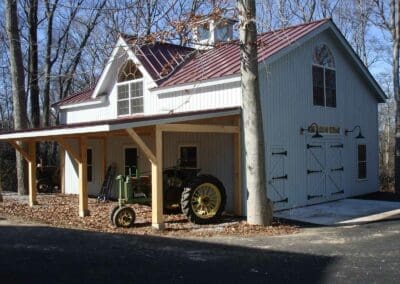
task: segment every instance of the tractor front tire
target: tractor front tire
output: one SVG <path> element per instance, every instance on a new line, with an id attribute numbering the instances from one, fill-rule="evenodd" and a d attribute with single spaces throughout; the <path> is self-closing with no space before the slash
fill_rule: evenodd
<path id="1" fill-rule="evenodd" d="M 200 175 L 189 182 L 182 193 L 181 202 L 182 211 L 191 222 L 197 224 L 208 224 L 213 223 L 219 219 L 225 207 L 226 201 L 226 192 L 222 183 L 216 178 L 210 175 Z"/>
<path id="2" fill-rule="evenodd" d="M 115 226 L 114 222 L 114 218 L 115 212 L 121 207 L 118 205 L 116 206 L 115 206 L 111 209 L 110 214 L 110 220 L 111 224 Z"/>
<path id="3" fill-rule="evenodd" d="M 113 218 L 113 222 L 115 226 L 120 227 L 127 228 L 133 226 L 136 216 L 135 212 L 132 208 L 124 206 L 119 208 L 115 211 Z"/>

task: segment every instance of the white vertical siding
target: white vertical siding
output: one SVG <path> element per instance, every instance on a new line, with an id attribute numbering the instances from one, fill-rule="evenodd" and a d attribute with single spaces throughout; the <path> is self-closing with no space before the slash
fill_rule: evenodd
<path id="1" fill-rule="evenodd" d="M 227 204 L 226 209 L 231 211 L 233 208 L 233 182 L 232 135 L 226 134 L 205 134 L 183 133 L 165 133 L 163 137 L 164 141 L 163 146 L 163 151 L 164 161 L 163 168 L 173 167 L 179 158 L 179 146 L 191 144 L 198 146 L 198 167 L 202 169 L 201 173 L 214 175 L 224 184 L 227 194 Z M 117 136 L 107 138 L 107 167 L 112 163 L 116 163 L 117 167 L 117 174 L 124 174 L 124 149 L 127 147 L 137 147 L 129 137 L 123 137 Z M 94 173 L 94 181 L 88 184 L 88 190 L 90 195 L 98 195 L 103 181 L 102 166 L 103 155 L 102 149 L 102 142 L 99 140 L 89 140 L 88 147 L 92 148 L 94 161 L 93 167 Z M 65 168 L 66 176 L 66 193 L 78 193 L 78 174 L 77 167 L 67 155 Z M 151 175 L 151 165 L 143 152 L 138 148 L 138 165 L 140 172 L 144 175 Z M 141 137 L 153 150 L 154 142 L 151 136 L 146 135 Z M 113 190 L 115 196 L 117 186 L 115 182 Z M 72 143 L 77 149 L 77 143 Z"/>
<path id="2" fill-rule="evenodd" d="M 154 94 L 146 88 L 152 81 L 145 77 L 144 86 L 144 115 L 151 115 L 172 112 L 184 112 L 200 110 L 224 108 L 239 106 L 241 105 L 240 86 L 240 82 L 234 82 L 190 89 L 182 91 L 170 92 L 159 94 Z M 67 124 L 74 123 L 105 120 L 118 118 L 117 111 L 117 86 L 114 85 L 104 103 L 100 105 L 76 108 L 68 110 L 65 114 L 65 120 Z"/>
<path id="3" fill-rule="evenodd" d="M 307 154 L 306 143 L 326 142 L 331 139 L 343 141 L 343 163 L 344 169 L 342 183 L 346 194 L 340 195 L 333 195 L 323 200 L 327 200 L 371 192 L 378 190 L 378 174 L 377 102 L 367 84 L 357 72 L 339 46 L 333 41 L 328 32 L 324 32 L 280 59 L 273 63 L 260 68 L 260 77 L 268 80 L 260 79 L 265 136 L 267 145 L 266 150 L 268 161 L 267 167 L 271 165 L 271 152 L 274 147 L 285 148 L 288 152 L 286 168 L 288 176 L 286 187 L 289 202 L 276 208 L 290 208 L 320 201 L 307 199 Z M 336 92 L 337 108 L 329 108 L 313 106 L 312 87 L 312 57 L 313 47 L 321 43 L 327 44 L 335 57 L 336 69 Z M 357 181 L 357 158 L 355 133 L 344 136 L 344 128 L 351 129 L 356 125 L 360 125 L 365 137 L 364 141 L 367 145 L 367 153 L 368 179 L 364 181 Z M 300 135 L 300 127 L 305 128 L 313 122 L 326 126 L 337 126 L 341 128 L 341 135 L 324 135 L 323 139 L 310 138 L 308 134 Z M 272 197 L 275 193 L 267 193 Z M 272 179 L 269 173 L 268 180 Z"/>

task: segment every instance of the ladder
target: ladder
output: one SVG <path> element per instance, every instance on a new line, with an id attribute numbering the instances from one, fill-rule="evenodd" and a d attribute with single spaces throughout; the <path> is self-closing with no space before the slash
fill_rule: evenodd
<path id="1" fill-rule="evenodd" d="M 115 180 L 116 168 L 116 164 L 114 163 L 112 163 L 107 169 L 104 181 L 100 190 L 98 197 L 97 196 L 98 201 L 103 201 L 103 202 L 110 199 L 111 195 L 111 191 L 113 186 L 114 178 Z"/>

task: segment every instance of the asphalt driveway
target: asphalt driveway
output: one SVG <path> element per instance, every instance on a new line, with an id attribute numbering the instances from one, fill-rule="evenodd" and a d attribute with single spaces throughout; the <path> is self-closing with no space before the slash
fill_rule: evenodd
<path id="1" fill-rule="evenodd" d="M 1 283 L 135 283 L 144 281 L 148 283 L 275 283 L 279 282 L 292 283 L 398 283 L 400 279 L 400 220 L 394 219 L 369 224 L 335 227 L 303 228 L 299 234 L 273 237 L 264 237 L 242 238 L 232 237 L 184 240 L 179 239 L 99 233 L 85 231 L 51 228 L 43 226 L 14 224 L 5 220 L 0 220 L 0 275 Z"/>

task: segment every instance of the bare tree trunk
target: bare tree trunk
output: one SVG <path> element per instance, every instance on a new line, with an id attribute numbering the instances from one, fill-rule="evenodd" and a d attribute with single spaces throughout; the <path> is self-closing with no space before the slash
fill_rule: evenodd
<path id="1" fill-rule="evenodd" d="M 12 82 L 13 96 L 14 122 L 14 129 L 17 130 L 26 128 L 27 124 L 26 99 L 24 85 L 24 75 L 23 62 L 19 32 L 18 25 L 17 2 L 16 0 L 6 0 L 6 27 L 9 44 L 10 54 L 9 58 L 10 62 Z M 26 173 L 24 169 L 24 161 L 22 156 L 17 151 L 16 156 L 17 179 L 18 183 L 18 193 L 22 195 L 27 193 L 27 188 L 25 185 L 25 179 Z"/>
<path id="2" fill-rule="evenodd" d="M 400 2 L 393 0 L 391 0 L 391 10 L 392 34 L 392 40 L 393 44 L 392 56 L 393 64 L 392 68 L 393 86 L 393 90 L 394 96 L 396 103 L 395 128 L 395 191 L 400 194 L 400 104 L 399 81 L 399 65 L 400 23 Z"/>
<path id="3" fill-rule="evenodd" d="M 272 203 L 267 200 L 265 154 L 263 127 L 261 105 L 259 91 L 258 70 L 257 47 L 256 9 L 254 0 L 237 0 L 240 20 L 240 40 L 241 62 L 241 84 L 243 107 L 242 105 L 244 137 L 246 174 L 246 188 L 248 193 L 247 206 L 247 220 L 249 224 L 268 225 L 272 223 Z"/>
<path id="4" fill-rule="evenodd" d="M 29 38 L 29 79 L 30 99 L 31 121 L 33 127 L 36 128 L 40 127 L 40 118 L 39 95 L 38 69 L 38 45 L 37 40 L 38 18 L 37 14 L 38 10 L 38 4 L 37 0 L 29 0 L 28 20 Z"/>

